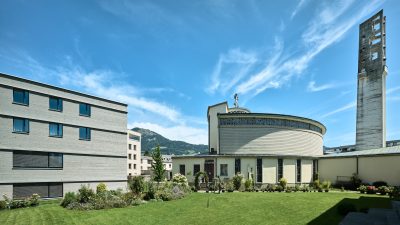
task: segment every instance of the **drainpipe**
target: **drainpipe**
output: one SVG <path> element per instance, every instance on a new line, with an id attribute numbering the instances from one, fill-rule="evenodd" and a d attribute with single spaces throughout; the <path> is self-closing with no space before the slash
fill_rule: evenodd
<path id="1" fill-rule="evenodd" d="M 357 154 L 356 159 L 356 174 L 359 175 L 359 157 Z"/>

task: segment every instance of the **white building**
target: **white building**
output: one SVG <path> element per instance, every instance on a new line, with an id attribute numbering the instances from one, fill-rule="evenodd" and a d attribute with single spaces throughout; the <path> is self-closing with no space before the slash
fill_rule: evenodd
<path id="1" fill-rule="evenodd" d="M 141 163 L 141 134 L 137 132 L 128 129 L 127 142 L 127 175 L 130 176 L 136 176 L 141 175 L 141 167 L 140 169 Z"/>
<path id="2" fill-rule="evenodd" d="M 21 78 L 0 73 L 0 199 L 4 194 L 18 198 L 37 193 L 42 197 L 60 197 L 70 191 L 77 191 L 84 184 L 88 184 L 94 189 L 99 182 L 105 183 L 110 189 L 126 188 L 127 181 L 126 170 L 126 149 L 127 105 L 125 104 L 89 95 Z"/>

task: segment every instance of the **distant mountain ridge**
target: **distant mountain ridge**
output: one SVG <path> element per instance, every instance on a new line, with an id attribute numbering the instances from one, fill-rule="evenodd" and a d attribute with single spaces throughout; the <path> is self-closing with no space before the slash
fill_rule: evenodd
<path id="1" fill-rule="evenodd" d="M 159 143 L 162 154 L 168 154 L 183 155 L 199 153 L 208 153 L 208 145 L 198 144 L 191 144 L 186 142 L 180 141 L 170 140 L 155 132 L 147 129 L 135 127 L 132 130 L 140 133 L 142 137 L 141 144 L 141 150 L 143 154 L 146 151 L 151 152 L 155 146 L 156 147 Z"/>

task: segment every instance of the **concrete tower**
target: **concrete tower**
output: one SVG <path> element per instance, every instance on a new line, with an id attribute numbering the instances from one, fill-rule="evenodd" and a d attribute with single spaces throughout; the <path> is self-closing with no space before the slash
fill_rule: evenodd
<path id="1" fill-rule="evenodd" d="M 359 46 L 358 69 L 357 111 L 356 138 L 356 150 L 362 150 L 385 147 L 386 141 L 386 77 L 387 73 L 386 60 L 386 19 L 383 15 L 383 10 L 382 10 L 361 24 L 359 30 Z"/>

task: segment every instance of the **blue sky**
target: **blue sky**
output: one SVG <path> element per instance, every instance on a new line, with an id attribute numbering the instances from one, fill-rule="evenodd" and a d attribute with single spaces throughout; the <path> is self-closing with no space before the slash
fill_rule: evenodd
<path id="1" fill-rule="evenodd" d="M 400 50 L 400 4 L 397 0 L 377 1 L 357 1 L 353 0 L 331 1 L 307 0 L 273 1 L 206 0 L 198 1 L 132 1 L 36 1 L 4 0 L 0 8 L 0 72 L 14 75 L 124 102 L 129 104 L 129 128 L 137 126 L 151 129 L 169 138 L 194 143 L 207 143 L 207 127 L 206 114 L 207 106 L 227 100 L 232 106 L 234 93 L 239 93 L 239 105 L 248 108 L 254 112 L 277 113 L 308 117 L 319 121 L 326 125 L 325 146 L 331 146 L 355 143 L 355 119 L 358 37 L 358 24 L 382 9 L 387 17 L 387 64 L 389 71 L 387 78 L 387 139 L 400 139 Z"/>

